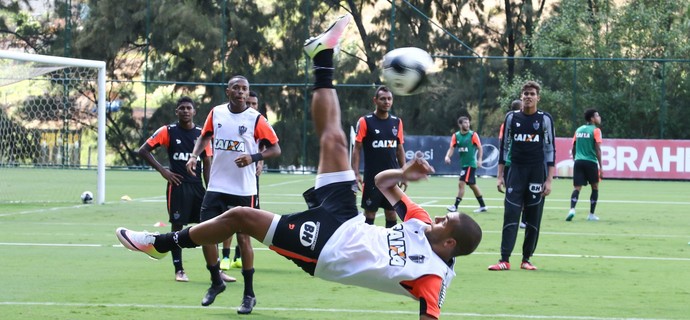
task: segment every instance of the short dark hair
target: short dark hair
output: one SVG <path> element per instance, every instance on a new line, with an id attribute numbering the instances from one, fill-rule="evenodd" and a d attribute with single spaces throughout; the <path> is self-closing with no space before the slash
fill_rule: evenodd
<path id="1" fill-rule="evenodd" d="M 457 123 L 460 124 L 464 121 L 466 120 L 469 121 L 471 120 L 466 116 L 461 116 L 457 119 Z"/>
<path id="2" fill-rule="evenodd" d="M 191 103 L 193 107 L 195 105 L 193 99 L 188 96 L 183 96 L 179 98 L 176 103 L 176 107 L 178 107 L 183 103 Z"/>
<path id="3" fill-rule="evenodd" d="M 258 96 L 256 92 L 252 90 L 250 90 L 249 93 L 249 97 L 257 97 L 258 100 Z"/>
<path id="4" fill-rule="evenodd" d="M 587 109 L 584 114 L 584 118 L 586 122 L 591 122 L 591 120 L 598 111 L 596 109 L 590 108 L 592 109 Z"/>
<path id="5" fill-rule="evenodd" d="M 527 90 L 528 89 L 532 88 L 536 90 L 537 95 L 541 94 L 540 93 L 541 86 L 535 81 L 530 80 L 528 81 L 527 81 L 523 84 L 521 93 Z"/>
<path id="6" fill-rule="evenodd" d="M 382 85 L 378 87 L 377 88 L 375 92 L 375 96 L 373 97 L 378 97 L 379 93 L 383 91 L 384 92 L 391 92 L 388 87 L 384 86 L 386 85 Z"/>
<path id="7" fill-rule="evenodd" d="M 522 100 L 518 99 L 512 101 L 510 106 L 510 110 L 515 111 L 519 110 L 522 108 L 522 104 L 523 104 Z"/>
<path id="8" fill-rule="evenodd" d="M 228 82 L 228 87 L 230 87 L 231 82 L 232 82 L 239 79 L 240 80 L 244 80 L 248 82 L 249 82 L 247 78 L 241 75 L 235 75 L 229 79 Z"/>
<path id="9" fill-rule="evenodd" d="M 461 256 L 468 255 L 475 251 L 482 239 L 482 229 L 476 221 L 468 215 L 464 213 L 459 213 L 458 225 L 454 228 L 452 236 L 457 242 L 452 254 L 454 256 Z"/>

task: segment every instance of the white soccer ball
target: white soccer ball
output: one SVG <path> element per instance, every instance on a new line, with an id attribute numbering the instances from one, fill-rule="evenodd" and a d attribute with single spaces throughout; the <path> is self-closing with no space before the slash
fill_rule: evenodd
<path id="1" fill-rule="evenodd" d="M 413 47 L 403 47 L 391 51 L 384 55 L 383 62 L 383 69 L 382 73 L 385 83 L 394 94 L 405 96 L 420 93 L 424 83 L 426 83 L 428 73 L 434 64 L 433 59 L 429 53 L 419 48 Z"/>
<path id="2" fill-rule="evenodd" d="M 84 191 L 81 195 L 80 197 L 82 201 L 82 203 L 87 204 L 92 203 L 93 199 L 93 193 L 90 191 Z"/>

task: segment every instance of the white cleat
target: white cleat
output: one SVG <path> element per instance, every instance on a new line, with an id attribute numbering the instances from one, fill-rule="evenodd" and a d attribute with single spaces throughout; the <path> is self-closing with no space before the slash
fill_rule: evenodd
<path id="1" fill-rule="evenodd" d="M 152 258 L 158 260 L 166 256 L 168 254 L 158 252 L 153 245 L 155 241 L 155 236 L 156 234 L 145 231 L 141 232 L 137 232 L 120 227 L 116 229 L 116 235 L 119 241 L 129 250 L 142 252 L 148 255 Z"/>
<path id="2" fill-rule="evenodd" d="M 305 41 L 304 48 L 305 53 L 311 58 L 312 58 L 319 52 L 323 50 L 336 48 L 338 45 L 341 37 L 346 27 L 349 23 L 351 19 L 351 15 L 348 14 L 338 17 L 337 20 L 332 23 L 326 31 L 315 37 L 311 37 Z"/>

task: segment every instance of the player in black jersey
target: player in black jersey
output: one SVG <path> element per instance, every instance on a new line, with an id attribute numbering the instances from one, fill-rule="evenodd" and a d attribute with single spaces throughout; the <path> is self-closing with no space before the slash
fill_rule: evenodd
<path id="1" fill-rule="evenodd" d="M 167 207 L 172 232 L 182 230 L 183 226 L 190 223 L 198 223 L 200 219 L 200 207 L 205 193 L 205 189 L 201 179 L 201 166 L 197 167 L 195 176 L 188 173 L 185 165 L 193 149 L 195 141 L 201 135 L 201 128 L 194 124 L 193 119 L 196 112 L 192 98 L 185 96 L 178 99 L 175 113 L 179 120 L 175 123 L 160 127 L 138 150 L 139 155 L 161 174 L 168 182 L 166 188 Z M 175 269 L 175 281 L 187 282 L 188 278 L 183 269 L 181 248 L 172 248 L 172 258 Z M 169 168 L 163 167 L 150 152 L 160 146 L 164 146 L 167 150 L 170 166 Z M 203 180 L 208 183 L 210 168 L 210 147 L 199 156 L 203 159 Z"/>
<path id="2" fill-rule="evenodd" d="M 357 124 L 357 134 L 351 160 L 351 164 L 362 191 L 362 199 L 361 206 L 364 210 L 366 222 L 370 224 L 374 223 L 377 210 L 383 207 L 385 215 L 385 225 L 388 229 L 397 223 L 397 216 L 391 205 L 375 185 L 374 177 L 383 170 L 400 168 L 406 161 L 404 147 L 403 123 L 401 119 L 389 113 L 393 103 L 393 94 L 387 87 L 379 85 L 372 100 L 376 106 L 375 111 L 360 118 Z M 359 175 L 360 155 L 361 150 L 364 150 L 364 179 Z"/>
<path id="3" fill-rule="evenodd" d="M 523 213 L 526 226 L 522 252 L 521 269 L 532 270 L 538 269 L 529 260 L 536 248 L 543 208 L 542 204 L 544 197 L 550 195 L 555 163 L 555 137 L 552 117 L 547 113 L 538 109 L 540 85 L 533 81 L 527 81 L 522 88 L 521 99 L 523 103 L 523 110 L 509 112 L 504 121 L 504 131 L 501 139 L 498 172 L 498 189 L 505 185 L 504 218 L 501 246 L 501 258 L 497 264 L 492 265 L 487 269 L 497 271 L 510 269 L 509 259 L 516 242 L 521 210 Z M 504 173 L 505 165 L 509 158 L 511 162 L 510 169 Z"/>

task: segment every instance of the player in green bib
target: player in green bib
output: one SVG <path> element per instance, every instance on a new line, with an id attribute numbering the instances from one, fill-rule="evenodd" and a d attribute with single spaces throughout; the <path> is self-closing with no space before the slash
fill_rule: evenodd
<path id="1" fill-rule="evenodd" d="M 480 207 L 473 212 L 486 212 L 487 208 L 484 202 L 483 197 L 479 188 L 476 184 L 476 168 L 481 168 L 482 148 L 478 134 L 470 129 L 470 122 L 469 118 L 463 116 L 458 119 L 458 126 L 461 128 L 451 136 L 451 140 L 449 148 L 445 157 L 445 162 L 449 164 L 455 149 L 457 148 L 460 158 L 460 164 L 461 170 L 458 185 L 458 192 L 453 205 L 447 207 L 448 211 L 453 212 L 457 211 L 465 191 L 466 183 L 472 190 L 480 205 Z M 481 161 L 477 161 L 476 154 Z"/>
<path id="2" fill-rule="evenodd" d="M 574 189 L 571 196 L 570 209 L 565 221 L 571 221 L 575 215 L 575 209 L 581 188 L 589 183 L 592 189 L 590 199 L 590 211 L 587 220 L 592 221 L 596 221 L 600 219 L 595 214 L 595 210 L 598 199 L 598 185 L 600 180 L 603 176 L 602 171 L 602 161 L 601 150 L 602 136 L 601 131 L 598 127 L 601 123 L 601 118 L 597 110 L 593 109 L 587 109 L 584 114 L 586 124 L 579 127 L 576 131 L 573 138 L 572 154 L 574 158 L 574 162 L 573 181 Z"/>

